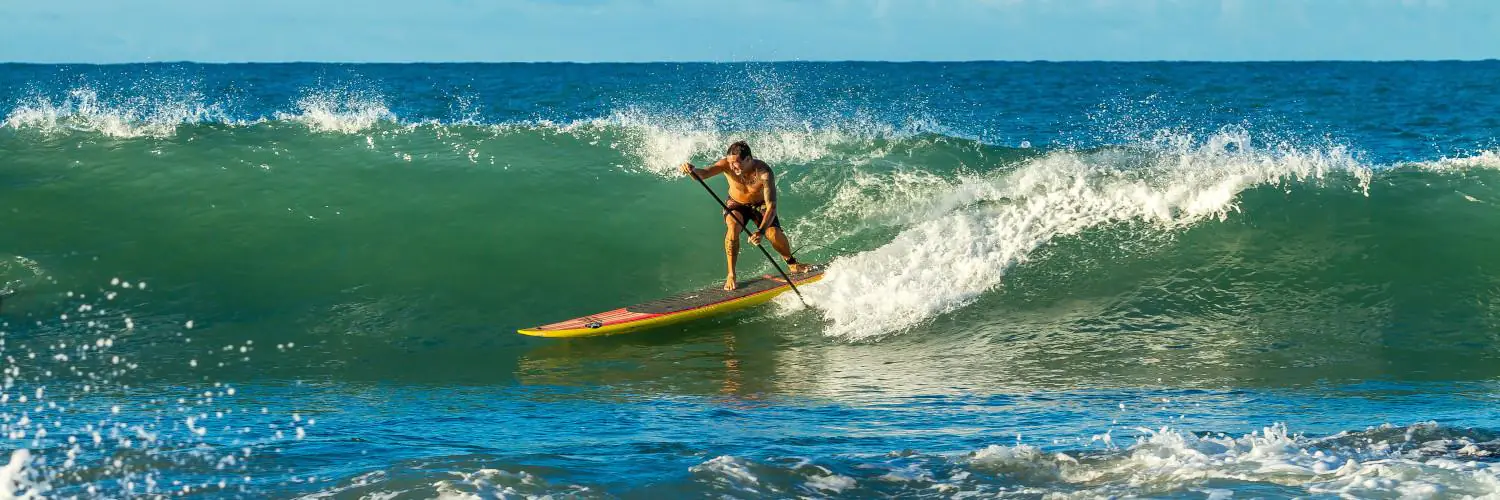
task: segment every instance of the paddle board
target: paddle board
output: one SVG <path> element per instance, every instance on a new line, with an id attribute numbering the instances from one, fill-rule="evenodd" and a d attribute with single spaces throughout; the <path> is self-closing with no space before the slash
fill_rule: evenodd
<path id="1" fill-rule="evenodd" d="M 726 291 L 719 285 L 608 311 L 540 326 L 517 330 L 521 334 L 544 337 L 585 337 L 629 333 L 726 313 L 761 304 L 790 289 L 784 277 L 767 274 L 754 279 L 738 281 L 736 290 Z M 795 284 L 800 285 L 821 279 L 825 267 L 811 264 L 809 271 L 789 275 Z"/>

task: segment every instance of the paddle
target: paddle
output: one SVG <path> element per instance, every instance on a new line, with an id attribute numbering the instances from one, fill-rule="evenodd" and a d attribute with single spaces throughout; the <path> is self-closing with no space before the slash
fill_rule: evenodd
<path id="1" fill-rule="evenodd" d="M 757 242 L 755 245 L 770 263 L 786 281 L 787 283 L 796 294 L 805 307 L 808 305 L 793 281 L 775 262 L 773 258 L 765 248 Z M 728 207 L 706 183 L 703 179 L 698 176 L 695 171 L 689 171 L 689 174 L 700 184 L 723 209 L 728 216 L 729 211 Z M 731 217 L 742 230 L 748 235 L 754 235 L 738 217 Z"/>

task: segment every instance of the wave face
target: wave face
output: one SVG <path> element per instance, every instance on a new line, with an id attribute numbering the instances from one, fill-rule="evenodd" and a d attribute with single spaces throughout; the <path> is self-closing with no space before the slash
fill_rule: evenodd
<path id="1" fill-rule="evenodd" d="M 0 411 L 0 430 L 13 452 L 0 463 L 0 495 L 126 496 L 177 491 L 252 496 L 879 496 L 1206 495 L 1494 496 L 1493 378 L 1500 376 L 1500 102 L 1490 92 L 1500 64 L 1489 63 L 1122 64 L 320 65 L 0 66 Z M 720 211 L 676 166 L 711 161 L 740 139 L 777 170 L 783 221 L 801 260 L 829 263 L 827 278 L 766 308 L 633 338 L 548 343 L 510 331 L 713 284 L 725 275 Z M 755 250 L 740 254 L 740 275 L 773 272 Z"/>

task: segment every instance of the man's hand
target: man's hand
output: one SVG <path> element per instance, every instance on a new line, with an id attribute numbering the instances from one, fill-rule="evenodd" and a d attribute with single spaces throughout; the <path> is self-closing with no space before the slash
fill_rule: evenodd
<path id="1" fill-rule="evenodd" d="M 762 233 L 758 231 L 752 233 L 749 238 L 749 242 L 753 245 L 759 245 L 761 241 L 762 237 Z"/>
<path id="2" fill-rule="evenodd" d="M 695 167 L 690 163 L 686 162 L 680 166 L 680 171 L 686 174 L 691 175 Z"/>

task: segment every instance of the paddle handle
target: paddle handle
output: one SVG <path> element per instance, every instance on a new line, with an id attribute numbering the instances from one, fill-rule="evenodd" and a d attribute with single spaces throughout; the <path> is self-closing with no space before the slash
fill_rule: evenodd
<path id="1" fill-rule="evenodd" d="M 807 302 L 798 289 L 795 283 L 783 269 L 775 263 L 774 259 L 764 247 L 758 243 L 753 244 L 758 248 L 768 261 L 786 281 L 787 283 L 797 296 L 804 306 L 808 306 Z M 729 208 L 706 183 L 694 170 L 689 170 L 688 174 L 696 180 L 711 196 L 721 207 L 725 212 L 728 217 Z M 738 217 L 729 217 L 748 235 L 754 235 Z"/>

